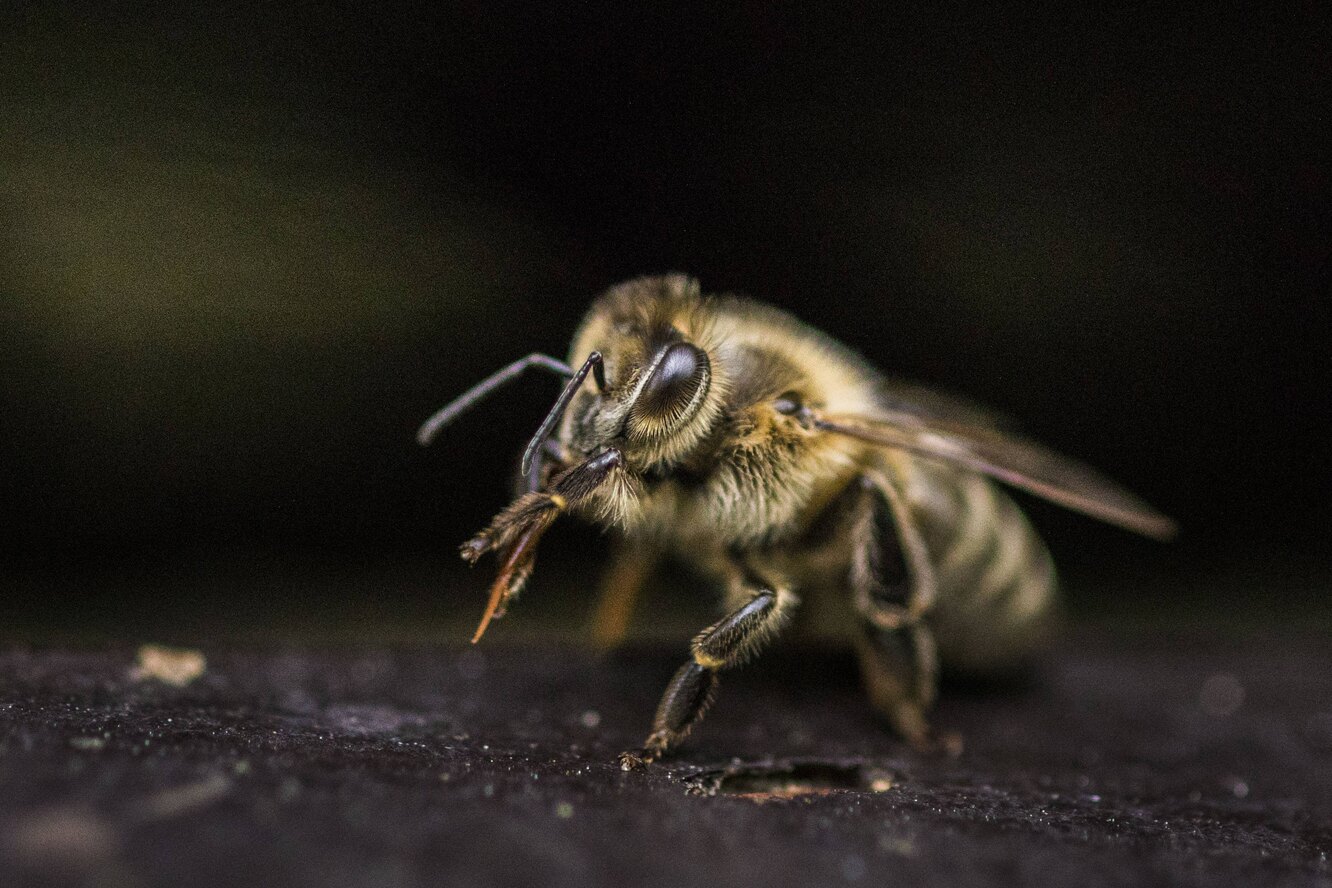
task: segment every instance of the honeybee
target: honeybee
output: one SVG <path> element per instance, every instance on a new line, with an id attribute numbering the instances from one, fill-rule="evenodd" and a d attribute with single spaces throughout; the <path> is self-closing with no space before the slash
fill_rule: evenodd
<path id="1" fill-rule="evenodd" d="M 1049 551 L 998 481 L 1152 538 L 1167 539 L 1176 529 L 1170 520 L 1093 470 L 997 428 L 986 413 L 927 390 L 889 381 L 849 349 L 777 308 L 737 296 L 704 296 L 696 280 L 676 274 L 635 279 L 611 288 L 594 301 L 572 341 L 569 364 L 537 353 L 500 370 L 433 415 L 417 433 L 421 443 L 502 384 L 536 366 L 569 378 L 563 391 L 529 443 L 520 463 L 523 493 L 460 549 L 469 564 L 494 551 L 501 565 L 473 643 L 504 610 L 532 574 L 538 539 L 566 511 L 617 531 L 620 541 L 596 611 L 594 634 L 602 645 L 622 639 L 638 589 L 661 557 L 674 556 L 692 566 L 720 591 L 723 616 L 693 637 L 688 658 L 668 682 L 643 747 L 620 754 L 623 769 L 641 768 L 671 750 L 697 725 L 716 695 L 720 673 L 751 658 L 793 619 L 801 595 L 814 610 L 833 611 L 855 647 L 869 699 L 903 738 L 922 749 L 938 746 L 928 719 L 941 660 L 963 669 L 998 670 L 1025 660 L 1040 643 L 1056 609 L 1056 577 Z"/>

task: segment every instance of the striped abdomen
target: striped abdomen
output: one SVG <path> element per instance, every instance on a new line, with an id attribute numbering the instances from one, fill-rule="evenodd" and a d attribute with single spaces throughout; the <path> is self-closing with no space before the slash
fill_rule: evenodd
<path id="1" fill-rule="evenodd" d="M 900 469 L 899 477 L 905 476 L 908 505 L 922 534 L 935 574 L 938 595 L 927 620 L 934 628 L 942 662 L 946 667 L 989 672 L 1016 666 L 1036 649 L 1047 634 L 1057 601 L 1057 583 L 1049 552 L 1015 502 L 995 483 L 977 474 L 910 457 Z"/>

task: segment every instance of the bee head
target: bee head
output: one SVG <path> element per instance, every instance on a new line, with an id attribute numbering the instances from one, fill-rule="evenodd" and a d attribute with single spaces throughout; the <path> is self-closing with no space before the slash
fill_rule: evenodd
<path id="1" fill-rule="evenodd" d="M 595 350 L 604 357 L 605 389 L 584 388 L 571 404 L 560 438 L 568 446 L 585 455 L 605 446 L 619 446 L 630 460 L 644 467 L 672 462 L 686 455 L 709 432 L 720 413 L 723 387 L 708 345 L 710 338 L 704 305 L 697 282 L 680 274 L 631 280 L 604 293 L 594 304 L 574 341 L 572 353 L 579 360 Z"/>

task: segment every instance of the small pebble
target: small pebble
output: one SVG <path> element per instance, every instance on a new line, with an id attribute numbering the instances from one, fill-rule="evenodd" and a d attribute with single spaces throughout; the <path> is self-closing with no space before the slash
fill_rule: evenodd
<path id="1" fill-rule="evenodd" d="M 869 783 L 869 787 L 872 792 L 878 793 L 885 792 L 892 789 L 894 785 L 892 777 L 888 775 L 881 774 L 872 777 Z"/>
<path id="2" fill-rule="evenodd" d="M 178 649 L 152 644 L 141 646 L 137 653 L 137 664 L 131 671 L 130 676 L 133 681 L 156 680 L 175 687 L 184 687 L 202 675 L 207 667 L 204 655 L 196 650 Z"/>

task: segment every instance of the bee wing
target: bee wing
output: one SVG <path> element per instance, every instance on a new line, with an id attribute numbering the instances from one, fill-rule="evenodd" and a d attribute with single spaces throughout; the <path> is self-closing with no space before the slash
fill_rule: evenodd
<path id="1" fill-rule="evenodd" d="M 966 396 L 895 377 L 880 377 L 877 384 L 878 406 L 891 412 L 909 414 L 927 419 L 937 419 L 968 425 L 1014 431 L 1019 426 L 1013 417 L 999 412 Z"/>
<path id="2" fill-rule="evenodd" d="M 1010 433 L 905 411 L 886 410 L 871 416 L 847 415 L 812 415 L 814 427 L 964 467 L 994 478 L 1058 504 L 1155 539 L 1168 539 L 1178 531 L 1173 521 L 1090 467 Z"/>

